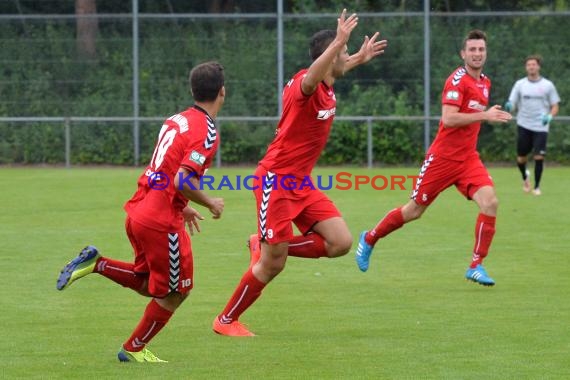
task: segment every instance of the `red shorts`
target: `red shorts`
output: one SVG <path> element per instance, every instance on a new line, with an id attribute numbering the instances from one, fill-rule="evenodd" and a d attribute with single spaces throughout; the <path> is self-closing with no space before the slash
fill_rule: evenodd
<path id="1" fill-rule="evenodd" d="M 492 179 L 487 170 L 481 161 L 478 155 L 474 155 L 470 158 L 464 161 L 455 161 L 435 156 L 434 154 L 427 155 L 419 174 L 418 180 L 410 198 L 420 205 L 430 205 L 442 191 L 453 185 L 457 188 L 460 193 L 470 200 L 475 192 L 483 186 L 494 186 Z"/>
<path id="2" fill-rule="evenodd" d="M 189 234 L 184 230 L 169 233 L 155 230 L 144 226 L 127 217 L 125 226 L 128 237 L 135 252 L 135 272 L 149 274 L 148 292 L 155 297 L 162 298 L 171 292 L 188 293 L 193 286 L 193 259 Z"/>
<path id="3" fill-rule="evenodd" d="M 328 219 L 341 216 L 339 211 L 330 199 L 313 184 L 313 188 L 301 179 L 296 179 L 290 176 L 284 176 L 269 172 L 259 165 L 255 173 L 254 187 L 253 191 L 257 202 L 258 232 L 259 239 L 267 241 L 270 245 L 290 241 L 294 237 L 292 223 L 294 223 L 302 234 L 308 233 L 316 223 Z"/>

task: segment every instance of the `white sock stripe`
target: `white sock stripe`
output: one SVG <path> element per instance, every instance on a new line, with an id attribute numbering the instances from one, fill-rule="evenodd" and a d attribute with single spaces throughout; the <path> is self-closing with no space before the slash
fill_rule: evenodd
<path id="1" fill-rule="evenodd" d="M 122 272 L 127 273 L 129 273 L 135 275 L 135 273 L 134 271 L 121 268 L 115 267 L 111 265 L 107 265 L 106 264 L 105 269 L 111 269 Z"/>
<path id="2" fill-rule="evenodd" d="M 231 323 L 232 320 L 229 318 L 228 318 L 224 315 L 222 315 L 220 319 L 220 322 L 224 324 Z"/>
<path id="3" fill-rule="evenodd" d="M 289 244 L 289 247 L 295 247 L 304 245 L 311 244 L 315 242 L 314 240 L 308 240 L 310 241 L 300 242 L 302 243 Z"/>
<path id="4" fill-rule="evenodd" d="M 235 310 L 239 305 L 243 299 L 249 287 L 249 285 L 246 285 L 240 297 L 236 303 L 232 308 L 227 314 L 227 316 L 231 318 L 231 316 Z"/>
<path id="5" fill-rule="evenodd" d="M 157 322 L 155 321 L 153 321 L 153 323 L 147 333 L 142 337 L 142 341 L 145 342 L 148 337 L 152 332 L 156 326 Z"/>
<path id="6" fill-rule="evenodd" d="M 475 248 L 475 252 L 473 252 L 477 254 L 479 253 L 479 249 L 481 241 L 481 237 L 484 224 L 485 223 L 481 222 L 479 228 L 479 230 L 477 234 L 477 243 Z"/>
<path id="7" fill-rule="evenodd" d="M 141 347 L 145 345 L 145 343 L 140 341 L 137 337 L 135 337 L 132 343 L 133 347 L 137 348 Z"/>

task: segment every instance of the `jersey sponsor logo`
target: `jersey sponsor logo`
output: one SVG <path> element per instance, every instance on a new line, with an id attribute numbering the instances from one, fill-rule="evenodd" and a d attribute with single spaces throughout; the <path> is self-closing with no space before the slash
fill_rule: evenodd
<path id="1" fill-rule="evenodd" d="M 326 120 L 334 116 L 336 111 L 336 107 L 334 107 L 328 110 L 319 110 L 318 112 L 317 119 L 320 120 Z"/>
<path id="2" fill-rule="evenodd" d="M 206 159 L 206 157 L 202 154 L 196 151 L 192 151 L 190 155 L 190 160 L 200 165 L 203 165 Z"/>
<path id="3" fill-rule="evenodd" d="M 480 111 L 485 111 L 486 107 L 478 102 L 477 100 L 469 100 L 468 107 L 468 108 L 473 109 Z"/>
<path id="4" fill-rule="evenodd" d="M 459 68 L 455 73 L 452 79 L 452 82 L 453 86 L 457 86 L 461 80 L 464 75 L 466 74 L 466 70 L 463 68 Z"/>
<path id="5" fill-rule="evenodd" d="M 459 98 L 459 92 L 454 90 L 449 90 L 446 95 L 446 99 L 451 100 L 458 100 Z"/>
<path id="6" fill-rule="evenodd" d="M 483 94 L 485 98 L 488 98 L 489 96 L 489 89 L 485 86 L 483 90 Z"/>

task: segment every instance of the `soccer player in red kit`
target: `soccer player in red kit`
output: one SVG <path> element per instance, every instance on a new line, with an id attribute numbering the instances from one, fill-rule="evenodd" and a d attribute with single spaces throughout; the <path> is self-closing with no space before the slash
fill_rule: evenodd
<path id="1" fill-rule="evenodd" d="M 447 79 L 442 94 L 442 114 L 437 135 L 427 153 L 414 190 L 408 203 L 387 213 L 374 229 L 361 233 L 355 256 L 359 270 L 364 271 L 368 270 L 370 254 L 377 241 L 407 223 L 420 217 L 441 192 L 453 185 L 468 199 L 476 202 L 480 211 L 475 224 L 475 241 L 471 263 L 465 275 L 467 279 L 490 287 L 496 283 L 486 272 L 482 265 L 483 259 L 487 256 L 495 231 L 495 222 L 498 204 L 493 182 L 487 170 L 480 159 L 476 147 L 481 121 L 506 123 L 512 118 L 511 114 L 502 110 L 498 104 L 487 109 L 491 82 L 482 72 L 487 56 L 485 32 L 474 30 L 468 33 L 463 42 L 461 53 L 464 65 L 456 69 Z"/>
<path id="2" fill-rule="evenodd" d="M 57 282 L 57 289 L 63 290 L 76 280 L 90 273 L 97 273 L 144 296 L 152 298 L 132 334 L 123 344 L 118 354 L 118 359 L 123 362 L 164 362 L 144 347 L 168 322 L 175 311 L 186 298 L 193 285 L 193 260 L 190 238 L 185 229 L 185 222 L 191 233 L 199 229 L 198 220 L 204 218 L 188 204 L 189 200 L 208 208 L 216 219 L 221 216 L 224 206 L 223 198 L 212 198 L 200 190 L 199 179 L 210 165 L 218 147 L 219 140 L 213 120 L 224 103 L 225 93 L 223 67 L 217 62 L 207 62 L 194 67 L 190 74 L 190 84 L 195 103 L 192 107 L 167 119 L 161 128 L 153 155 L 148 166 L 139 178 L 137 191 L 124 207 L 127 213 L 126 231 L 135 253 L 134 262 L 125 262 L 101 256 L 95 247 L 89 246 L 63 268 Z"/>
<path id="3" fill-rule="evenodd" d="M 383 52 L 388 42 L 376 40 L 379 33 L 365 39 L 358 53 L 349 56 L 346 45 L 353 30 L 357 25 L 356 14 L 347 17 L 344 9 L 337 22 L 337 30 L 326 30 L 316 33 L 311 40 L 310 51 L 313 62 L 309 68 L 299 71 L 286 85 L 283 92 L 283 112 L 273 140 L 255 173 L 254 193 L 257 203 L 258 233 L 250 238 L 251 263 L 223 311 L 214 319 L 213 330 L 219 334 L 229 336 L 254 336 L 239 320 L 241 314 L 253 304 L 267 284 L 284 269 L 288 255 L 307 258 L 336 257 L 348 253 L 352 243 L 352 237 L 338 210 L 327 196 L 312 186 L 301 186 L 304 179 L 310 178 L 310 174 L 326 144 L 335 113 L 336 101 L 333 85 L 345 72 L 369 61 Z M 294 237 L 292 223 L 298 227 L 302 234 Z"/>

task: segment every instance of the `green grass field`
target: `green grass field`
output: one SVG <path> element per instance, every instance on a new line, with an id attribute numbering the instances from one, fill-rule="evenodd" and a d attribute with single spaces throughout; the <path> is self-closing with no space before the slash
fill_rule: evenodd
<path id="1" fill-rule="evenodd" d="M 501 203 L 495 239 L 485 267 L 498 284 L 490 289 L 463 280 L 470 258 L 477 210 L 474 202 L 466 202 L 454 188 L 445 191 L 421 219 L 402 228 L 379 243 L 367 273 L 358 272 L 352 253 L 339 259 L 305 260 L 291 257 L 284 272 L 266 288 L 261 298 L 240 318 L 259 336 L 245 339 L 221 337 L 211 331 L 211 321 L 223 307 L 249 263 L 245 240 L 256 228 L 254 199 L 250 191 L 215 191 L 226 199 L 226 208 L 222 220 L 204 220 L 201 234 L 194 237 L 195 287 L 188 300 L 149 346 L 158 356 L 171 362 L 164 365 L 118 364 L 116 353 L 139 319 L 148 300 L 97 275 L 89 275 L 61 293 L 54 288 L 60 268 L 87 244 L 95 244 L 104 255 L 125 260 L 133 258 L 124 230 L 123 203 L 132 195 L 140 169 L 104 169 L 0 168 L 0 259 L 0 309 L 0 378 L 92 379 L 249 379 L 570 379 L 570 275 L 568 267 L 570 212 L 569 198 L 570 168 L 547 168 L 544 173 L 541 198 L 522 193 L 517 168 L 491 168 Z M 406 201 L 409 191 L 375 191 L 368 187 L 360 190 L 327 192 L 343 213 L 354 235 L 374 225 L 388 210 Z M 342 169 L 351 173 L 416 175 L 418 168 Z M 208 174 L 248 175 L 252 169 L 217 169 Z M 335 174 L 341 169 L 320 169 L 315 174 Z"/>

